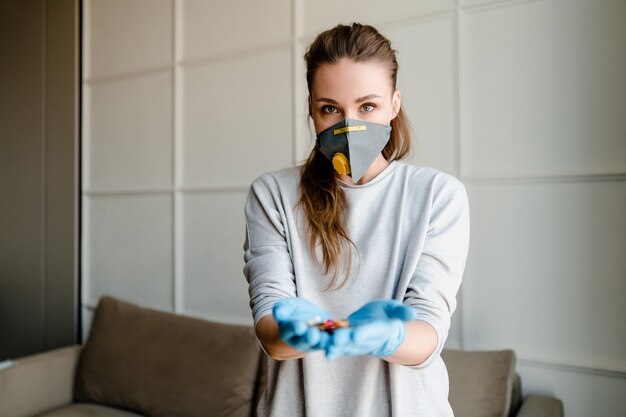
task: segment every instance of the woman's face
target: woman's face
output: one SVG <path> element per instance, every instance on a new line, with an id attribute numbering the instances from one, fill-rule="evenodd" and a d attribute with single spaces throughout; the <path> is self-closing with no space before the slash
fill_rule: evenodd
<path id="1" fill-rule="evenodd" d="M 386 124 L 397 115 L 400 107 L 400 94 L 398 90 L 393 91 L 388 67 L 379 61 L 355 62 L 346 57 L 335 63 L 320 65 L 314 75 L 310 100 L 310 113 L 317 133 L 339 122 L 345 118 L 355 119 L 382 124 Z"/>

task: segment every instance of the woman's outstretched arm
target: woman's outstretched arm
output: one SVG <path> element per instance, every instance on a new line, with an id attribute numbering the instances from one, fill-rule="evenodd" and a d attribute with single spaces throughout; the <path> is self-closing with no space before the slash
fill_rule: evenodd
<path id="1" fill-rule="evenodd" d="M 308 352 L 304 352 L 294 349 L 280 338 L 278 325 L 271 313 L 260 318 L 255 328 L 256 335 L 263 346 L 266 353 L 275 360 L 281 360 L 298 359 L 306 356 Z"/>
<path id="2" fill-rule="evenodd" d="M 383 358 L 388 362 L 412 366 L 417 366 L 424 362 L 436 349 L 438 342 L 438 337 L 434 328 L 427 322 L 420 320 L 414 320 L 405 323 L 406 327 L 406 335 L 403 342 L 393 355 Z"/>

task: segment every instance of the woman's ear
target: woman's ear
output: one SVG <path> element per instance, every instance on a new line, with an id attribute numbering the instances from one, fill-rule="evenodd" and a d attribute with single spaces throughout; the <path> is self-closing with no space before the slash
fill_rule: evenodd
<path id="1" fill-rule="evenodd" d="M 400 91 L 396 89 L 393 94 L 392 99 L 392 104 L 393 112 L 392 119 L 394 119 L 398 114 L 400 110 L 401 106 L 401 95 Z"/>

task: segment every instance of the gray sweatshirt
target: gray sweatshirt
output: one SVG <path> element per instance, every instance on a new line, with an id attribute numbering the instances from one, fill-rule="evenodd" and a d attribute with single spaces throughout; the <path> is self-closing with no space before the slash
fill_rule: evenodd
<path id="1" fill-rule="evenodd" d="M 417 367 L 394 364 L 372 356 L 344 357 L 329 362 L 322 351 L 313 352 L 301 359 L 278 361 L 268 357 L 268 385 L 257 410 L 259 416 L 293 417 L 400 416 L 445 417 L 454 416 L 448 400 L 449 385 L 447 370 L 440 354 L 448 334 L 451 316 L 456 308 L 456 295 L 462 281 L 469 245 L 469 206 L 465 187 L 456 177 L 429 167 L 420 167 L 393 160 L 384 170 L 367 184 L 351 185 L 337 179 L 348 199 L 347 220 L 348 232 L 359 251 L 352 250 L 353 267 L 347 285 L 338 290 L 321 291 L 328 285 L 331 273 L 324 277 L 322 267 L 314 262 L 307 239 L 303 211 L 294 209 L 299 197 L 300 167 L 286 168 L 261 175 L 251 183 L 245 207 L 246 233 L 244 245 L 244 274 L 249 284 L 250 303 L 255 326 L 261 317 L 271 313 L 274 303 L 283 298 L 300 296 L 329 311 L 334 318 L 343 318 L 373 299 L 395 299 L 418 309 L 418 319 L 430 323 L 438 334 L 438 344 L 433 354 Z M 323 258 L 318 246 L 318 260 Z"/>

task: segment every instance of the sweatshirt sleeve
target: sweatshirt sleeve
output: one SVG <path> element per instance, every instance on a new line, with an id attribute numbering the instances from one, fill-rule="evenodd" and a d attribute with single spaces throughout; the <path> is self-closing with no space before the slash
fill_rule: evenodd
<path id="1" fill-rule="evenodd" d="M 243 247 L 244 251 L 244 267 L 243 271 L 249 285 L 249 300 L 255 327 L 261 317 L 271 313 L 274 303 L 281 299 L 295 296 L 296 292 L 293 266 L 286 239 L 286 232 L 279 208 L 280 199 L 276 187 L 271 187 L 271 180 L 267 175 L 257 178 L 250 187 L 245 205 L 246 233 Z"/>
<path id="2" fill-rule="evenodd" d="M 434 177 L 430 220 L 422 252 L 404 298 L 404 303 L 415 307 L 419 313 L 417 319 L 427 322 L 433 326 L 438 336 L 438 343 L 432 354 L 423 363 L 410 367 L 418 369 L 428 366 L 442 351 L 447 338 L 452 316 L 457 306 L 456 295 L 461 283 L 465 267 L 469 246 L 469 208 L 467 192 L 462 182 L 458 178 L 442 173 Z M 439 180 L 442 184 L 438 185 Z"/>

